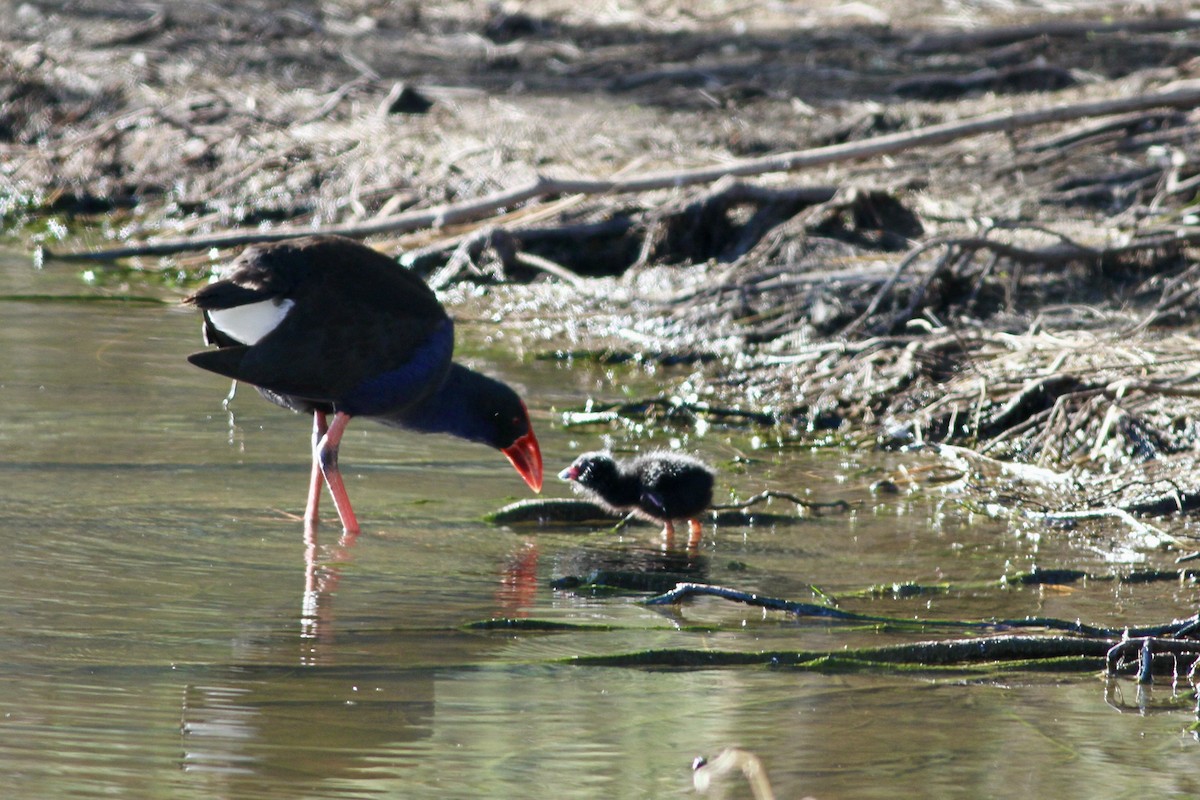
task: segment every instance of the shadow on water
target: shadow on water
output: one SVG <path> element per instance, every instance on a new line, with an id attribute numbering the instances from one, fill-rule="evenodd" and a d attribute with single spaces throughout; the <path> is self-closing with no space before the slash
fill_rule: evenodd
<path id="1" fill-rule="evenodd" d="M 918 637 L 784 616 L 707 597 L 664 612 L 636 601 L 675 580 L 706 581 L 793 600 L 814 600 L 814 588 L 851 609 L 894 616 L 978 619 L 1036 614 L 1113 625 L 1154 622 L 1191 613 L 1196 590 L 1185 584 L 1001 586 L 1000 576 L 1034 568 L 1073 567 L 1096 575 L 1123 569 L 1118 530 L 1035 531 L 975 517 L 936 492 L 873 498 L 866 489 L 881 472 L 914 457 L 767 449 L 733 465 L 748 449 L 719 430 L 685 442 L 720 465 L 720 491 L 747 496 L 767 486 L 856 501 L 856 513 L 809 518 L 790 525 L 709 526 L 697 552 L 664 552 L 656 529 L 493 528 L 481 516 L 526 494 L 519 478 L 490 450 L 435 437 L 406 436 L 366 423 L 348 432 L 341 459 L 365 532 L 347 548 L 328 517 L 317 545 L 307 545 L 299 518 L 308 478 L 308 423 L 246 394 L 234 399 L 232 421 L 220 404 L 228 386 L 184 363 L 198 345 L 196 320 L 166 304 L 1 302 L 0 522 L 8 564 L 0 590 L 0 755 L 7 798 L 94 796 L 205 798 L 556 796 L 566 798 L 689 797 L 691 759 L 737 745 L 760 756 L 780 797 L 1013 796 L 1196 795 L 1200 786 L 1178 760 L 1195 754 L 1191 691 L 1155 685 L 1147 697 L 1084 675 L 1016 674 L 969 679 L 876 672 L 823 674 L 774 669 L 635 669 L 581 666 L 575 657 L 675 648 L 734 651 L 833 650 Z M 477 364 L 525 387 L 550 474 L 613 430 L 560 428 L 556 412 L 593 392 L 618 397 L 622 380 L 653 380 L 630 371 L 569 372 L 555 363 L 476 358 Z M 32 272 L 22 258 L 0 258 L 0 294 L 78 292 L 74 275 Z M 863 594 L 864 587 L 911 581 L 964 587 L 919 597 Z M 1151 565 L 1164 566 L 1168 555 L 1137 553 Z"/>

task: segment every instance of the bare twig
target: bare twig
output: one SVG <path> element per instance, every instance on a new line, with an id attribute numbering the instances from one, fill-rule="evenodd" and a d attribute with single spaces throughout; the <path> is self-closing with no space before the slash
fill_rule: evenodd
<path id="1" fill-rule="evenodd" d="M 358 88 L 369 84 L 369 77 L 361 75 L 343 84 L 333 91 L 319 107 L 295 121 L 294 126 L 300 126 L 312 123 L 323 118 L 335 108 L 345 97 Z"/>
<path id="2" fill-rule="evenodd" d="M 1121 520 L 1134 531 L 1157 545 L 1167 543 L 1186 549 L 1186 544 L 1175 537 L 1156 527 L 1143 522 L 1124 509 L 1116 507 L 1075 511 L 1064 510 L 1041 512 L 1022 509 L 1016 510 L 1007 508 L 995 503 L 989 503 L 985 507 L 989 514 L 998 517 L 1010 516 L 1016 514 L 1035 521 L 1058 522 L 1108 518 Z"/>
<path id="3" fill-rule="evenodd" d="M 715 511 L 726 510 L 742 510 L 771 499 L 784 499 L 802 507 L 816 510 L 830 508 L 846 511 L 850 511 L 852 507 L 850 503 L 844 500 L 821 502 L 809 501 L 791 493 L 774 490 L 765 490 L 745 500 L 728 504 L 712 505 L 711 509 Z"/>
<path id="4" fill-rule="evenodd" d="M 847 335 L 861 328 L 879 309 L 883 301 L 892 291 L 903 274 L 916 260 L 921 254 L 936 247 L 950 243 L 952 239 L 938 237 L 919 244 L 910 250 L 897 266 L 891 276 L 879 289 L 865 310 L 842 330 L 843 335 Z"/>

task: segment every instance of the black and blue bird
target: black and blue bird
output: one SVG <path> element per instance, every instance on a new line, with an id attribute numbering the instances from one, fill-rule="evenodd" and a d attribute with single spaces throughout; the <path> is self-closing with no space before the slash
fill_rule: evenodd
<path id="1" fill-rule="evenodd" d="M 192 354 L 187 360 L 198 367 L 255 386 L 264 398 L 282 407 L 313 416 L 313 462 L 305 520 L 316 522 L 322 482 L 327 485 L 346 533 L 358 533 L 359 527 L 338 468 L 338 445 L 351 418 L 362 416 L 409 431 L 447 434 L 500 449 L 533 491 L 541 491 L 543 470 L 541 454 L 524 402 L 509 385 L 453 362 L 454 324 L 431 289 L 417 276 L 374 249 L 350 239 L 333 236 L 315 236 L 250 246 L 217 279 L 182 301 L 203 311 L 205 342 L 217 348 Z"/>
<path id="2" fill-rule="evenodd" d="M 713 502 L 714 471 L 697 458 L 682 453 L 655 451 L 622 461 L 615 460 L 610 453 L 597 451 L 582 454 L 569 466 L 560 472 L 558 478 L 569 482 L 586 496 L 614 513 L 630 513 L 663 525 L 663 535 L 669 539 L 674 534 L 674 520 L 687 520 L 689 527 L 689 545 L 698 544 L 702 529 L 698 518 Z"/>

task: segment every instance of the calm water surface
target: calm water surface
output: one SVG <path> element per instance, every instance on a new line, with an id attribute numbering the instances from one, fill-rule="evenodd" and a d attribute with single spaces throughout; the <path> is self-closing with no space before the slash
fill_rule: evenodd
<path id="1" fill-rule="evenodd" d="M 1014 674 L 1002 681 L 885 674 L 820 675 L 766 669 L 642 670 L 571 665 L 569 657 L 656 648 L 825 649 L 900 641 L 899 636 L 789 620 L 712 599 L 687 605 L 677 617 L 621 597 L 587 597 L 550 589 L 551 580 L 601 567 L 666 564 L 707 581 L 807 601 L 810 583 L 835 596 L 892 581 L 947 581 L 972 587 L 936 599 L 844 599 L 843 607 L 898 616 L 978 618 L 1043 614 L 1104 624 L 1161 622 L 1193 611 L 1196 588 L 1169 583 L 1119 588 L 1108 582 L 1058 589 L 1000 589 L 999 576 L 1036 565 L 1104 572 L 1124 570 L 1118 530 L 1026 531 L 968 515 L 936 492 L 874 499 L 865 489 L 879 471 L 918 458 L 762 450 L 748 469 L 727 466 L 747 445 L 718 430 L 687 444 L 724 466 L 721 483 L 745 496 L 768 486 L 863 502 L 860 512 L 784 526 L 710 529 L 697 556 L 665 558 L 649 528 L 612 533 L 513 531 L 484 525 L 479 516 L 526 492 L 499 454 L 448 439 L 405 435 L 365 422 L 350 427 L 341 460 L 365 532 L 349 551 L 338 547 L 330 507 L 315 569 L 308 568 L 299 520 L 306 486 L 308 422 L 243 391 L 225 413 L 226 381 L 188 366 L 183 357 L 200 347 L 196 316 L 168 305 L 121 302 L 49 302 L 17 296 L 94 294 L 69 267 L 34 271 L 23 253 L 0 254 L 0 523 L 7 555 L 0 597 L 0 769 L 3 797 L 273 798 L 440 797 L 670 798 L 692 796 L 690 760 L 736 744 L 760 755 L 781 798 L 988 797 L 1148 797 L 1200 795 L 1199 755 L 1190 694 L 1158 685 L 1140 707 L 1132 683 L 1109 687 L 1096 675 Z M 466 324 L 465 356 L 525 389 L 551 475 L 605 431 L 561 428 L 556 410 L 619 395 L 615 382 L 637 381 L 651 394 L 654 378 L 487 356 L 481 327 Z M 552 634 L 479 631 L 466 626 L 495 617 L 525 617 L 598 626 Z M 729 798 L 750 796 L 733 780 L 721 786 Z M 1151 552 L 1132 555 L 1165 567 L 1171 557 Z M 305 608 L 306 580 L 320 586 L 315 603 Z M 171 297 L 166 291 L 134 285 L 133 294 Z M 569 494 L 552 481 L 549 496 Z"/>

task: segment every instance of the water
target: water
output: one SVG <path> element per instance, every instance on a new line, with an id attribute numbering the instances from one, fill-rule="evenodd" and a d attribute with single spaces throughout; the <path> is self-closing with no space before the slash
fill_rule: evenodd
<path id="1" fill-rule="evenodd" d="M 689 798 L 692 758 L 737 745 L 761 757 L 780 798 L 1193 796 L 1200 794 L 1191 692 L 1158 684 L 1141 703 L 1128 680 L 1109 687 L 1095 674 L 1014 673 L 990 680 L 872 672 L 828 675 L 775 669 L 645 670 L 575 665 L 571 657 L 659 648 L 829 649 L 923 638 L 786 618 L 718 600 L 699 600 L 676 613 L 638 605 L 633 598 L 582 596 L 549 588 L 551 580 L 601 567 L 665 565 L 710 582 L 804 601 L 814 584 L 855 610 L 896 616 L 978 618 L 1043 614 L 1109 625 L 1159 622 L 1192 613 L 1194 586 L 1095 582 L 1064 588 L 1000 588 L 999 576 L 1036 566 L 1123 571 L 1122 529 L 1022 530 L 967 514 L 935 492 L 873 498 L 865 489 L 881 471 L 919 458 L 762 450 L 748 467 L 729 466 L 746 443 L 717 430 L 690 444 L 722 465 L 721 484 L 745 496 L 768 486 L 861 502 L 860 511 L 780 527 L 710 529 L 694 558 L 662 556 L 654 531 L 637 527 L 618 534 L 494 529 L 479 516 L 527 492 L 499 454 L 448 439 L 405 435 L 365 422 L 350 426 L 341 460 L 365 532 L 349 550 L 340 549 L 329 506 L 315 568 L 307 565 L 299 520 L 306 486 L 308 421 L 241 392 L 231 420 L 220 404 L 229 385 L 183 361 L 200 343 L 195 315 L 167 304 L 21 301 L 14 295 L 91 293 L 68 268 L 34 272 L 24 254 L 0 254 L 0 524 L 7 558 L 0 588 L 0 765 L 5 797 L 273 798 L 448 797 Z M 467 345 L 477 364 L 524 387 L 551 474 L 598 441 L 599 430 L 561 429 L 556 412 L 624 382 L 649 379 L 528 359 L 522 363 Z M 850 596 L 865 586 L 911 580 L 968 586 L 950 594 L 899 600 Z M 542 633 L 467 628 L 494 617 L 524 617 L 593 627 Z M 1136 553 L 1152 566 L 1169 566 L 1170 554 Z M 738 781 L 720 783 L 729 798 L 750 796 Z M 315 607 L 305 608 L 306 581 L 321 585 Z M 134 285 L 129 292 L 170 298 L 169 291 Z M 462 325 L 478 342 L 480 326 Z"/>

